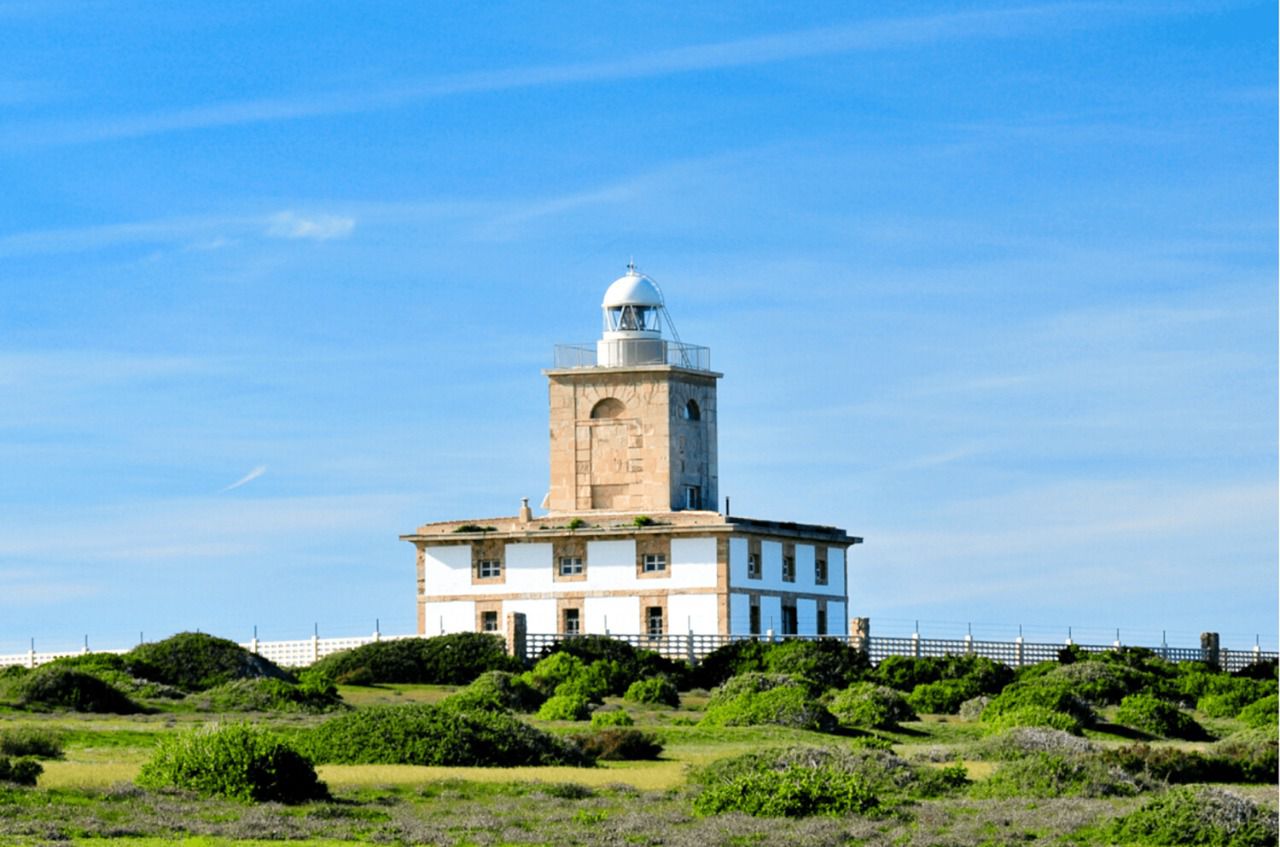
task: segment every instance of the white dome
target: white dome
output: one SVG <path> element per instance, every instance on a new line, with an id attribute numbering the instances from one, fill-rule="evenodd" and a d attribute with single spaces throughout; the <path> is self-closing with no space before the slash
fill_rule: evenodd
<path id="1" fill-rule="evenodd" d="M 661 307 L 664 301 L 655 283 L 647 277 L 631 268 L 626 274 L 613 282 L 605 293 L 602 305 L 605 309 L 630 305 Z"/>

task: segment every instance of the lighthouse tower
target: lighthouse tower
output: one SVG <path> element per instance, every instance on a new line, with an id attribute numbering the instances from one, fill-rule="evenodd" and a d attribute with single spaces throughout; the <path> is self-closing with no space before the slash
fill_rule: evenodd
<path id="1" fill-rule="evenodd" d="M 632 266 L 606 289 L 602 303 L 603 333 L 594 345 L 563 345 L 556 348 L 556 367 L 543 372 L 549 378 L 551 487 L 544 505 L 553 513 L 600 511 L 659 513 L 687 510 L 715 510 L 717 502 L 716 383 L 722 375 L 709 369 L 709 349 L 680 342 L 657 284 Z M 672 337 L 663 334 L 664 324 Z"/>

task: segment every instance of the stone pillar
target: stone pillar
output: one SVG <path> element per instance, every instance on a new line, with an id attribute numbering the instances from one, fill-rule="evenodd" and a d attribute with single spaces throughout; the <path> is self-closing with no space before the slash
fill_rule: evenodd
<path id="1" fill-rule="evenodd" d="M 1200 636 L 1200 640 L 1202 660 L 1218 667 L 1220 659 L 1220 638 L 1218 633 L 1214 632 L 1203 632 Z"/>
<path id="2" fill-rule="evenodd" d="M 865 617 L 855 617 L 850 619 L 849 624 L 850 641 L 852 648 L 864 655 L 869 655 L 870 645 L 870 619 Z"/>
<path id="3" fill-rule="evenodd" d="M 507 652 L 512 656 L 523 661 L 527 658 L 527 619 L 525 613 L 515 612 L 507 613 L 505 638 Z"/>

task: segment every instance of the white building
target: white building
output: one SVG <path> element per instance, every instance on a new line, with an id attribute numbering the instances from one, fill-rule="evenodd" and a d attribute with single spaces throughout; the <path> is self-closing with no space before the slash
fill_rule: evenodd
<path id="1" fill-rule="evenodd" d="M 678 342 L 657 285 L 631 267 L 605 291 L 603 336 L 594 344 L 556 347 L 555 367 L 549 369 L 551 482 L 543 516 L 534 517 L 526 503 L 516 516 L 428 523 L 401 537 L 417 547 L 418 632 L 501 631 L 510 614 L 523 613 L 530 633 L 602 633 L 660 635 L 667 633 L 845 635 L 849 615 L 846 550 L 862 540 L 831 527 L 741 518 L 717 512 L 716 385 L 721 374 L 710 370 L 708 349 Z"/>

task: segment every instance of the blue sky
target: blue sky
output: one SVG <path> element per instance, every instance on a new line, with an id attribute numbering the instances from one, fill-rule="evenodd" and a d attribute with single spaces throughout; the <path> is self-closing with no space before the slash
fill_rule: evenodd
<path id="1" fill-rule="evenodd" d="M 0 2 L 0 650 L 121 645 L 186 629 L 277 638 L 411 630 L 414 618 L 413 550 L 396 537 L 425 521 L 513 514 L 522 495 L 537 503 L 547 488 L 546 380 L 553 344 L 595 338 L 601 292 L 632 258 L 661 284 L 684 340 L 710 346 L 720 385 L 720 482 L 737 515 L 835 524 L 867 539 L 850 557 L 851 605 L 880 634 L 959 635 L 1061 640 L 1070 626 L 1077 641 L 1194 643 L 1201 630 L 1219 630 L 1230 647 L 1277 642 L 1277 23 L 1274 3 L 845 4 L 420 4 Z"/>

